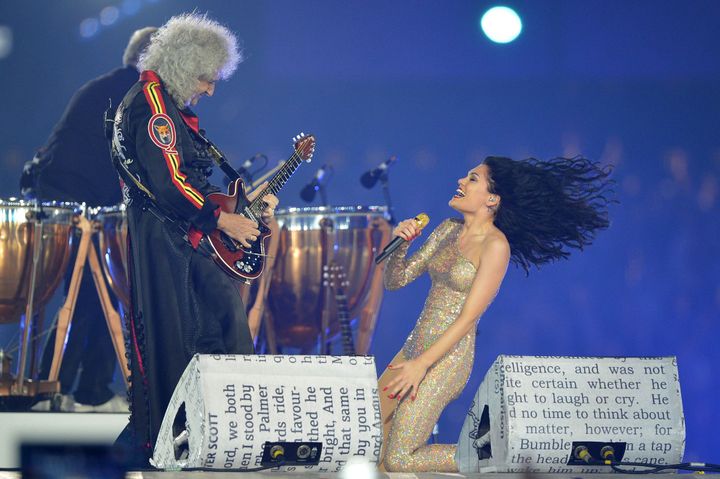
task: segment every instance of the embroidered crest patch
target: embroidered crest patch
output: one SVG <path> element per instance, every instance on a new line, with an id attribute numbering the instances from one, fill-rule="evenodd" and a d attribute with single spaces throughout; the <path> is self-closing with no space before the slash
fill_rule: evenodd
<path id="1" fill-rule="evenodd" d="M 176 131 L 173 123 L 169 116 L 163 113 L 157 113 L 150 118 L 148 125 L 148 133 L 153 143 L 160 148 L 166 151 L 173 151 L 176 143 Z"/>

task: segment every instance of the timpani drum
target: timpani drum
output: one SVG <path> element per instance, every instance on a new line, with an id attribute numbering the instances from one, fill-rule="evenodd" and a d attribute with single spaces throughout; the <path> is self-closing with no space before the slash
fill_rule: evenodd
<path id="1" fill-rule="evenodd" d="M 64 276 L 74 243 L 73 234 L 75 219 L 80 212 L 80 206 L 74 203 L 44 202 L 39 209 L 35 203 L 11 198 L 7 200 L 0 200 L 0 323 L 11 323 L 19 321 L 27 306 L 31 271 L 32 273 L 34 244 L 36 240 L 34 215 L 42 212 L 42 245 L 37 272 L 33 305 L 36 311 L 45 306 Z"/>
<path id="2" fill-rule="evenodd" d="M 130 293 L 128 276 L 127 221 L 126 208 L 124 204 L 115 206 L 98 208 L 93 215 L 97 225 L 99 245 L 99 253 L 102 259 L 102 265 L 105 276 L 112 290 L 121 302 L 126 311 L 129 311 Z"/>
<path id="3" fill-rule="evenodd" d="M 301 352 L 311 352 L 316 349 L 323 332 L 323 312 L 327 313 L 325 340 L 338 335 L 340 328 L 336 306 L 323 283 L 324 267 L 332 263 L 343 268 L 347 281 L 345 293 L 349 318 L 357 317 L 369 299 L 370 286 L 375 272 L 374 256 L 383 242 L 390 236 L 387 208 L 371 206 L 342 206 L 338 207 L 320 207 L 290 208 L 276 211 L 276 216 L 280 229 L 280 240 L 267 302 L 277 347 L 299 348 Z"/>

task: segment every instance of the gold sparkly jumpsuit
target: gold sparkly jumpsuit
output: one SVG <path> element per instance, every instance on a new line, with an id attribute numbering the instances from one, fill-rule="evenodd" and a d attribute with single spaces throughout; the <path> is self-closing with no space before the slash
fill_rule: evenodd
<path id="1" fill-rule="evenodd" d="M 395 411 L 385 450 L 384 465 L 388 471 L 426 472 L 430 471 L 443 472 L 458 471 L 454 459 L 456 445 L 427 445 L 427 441 L 444 408 L 461 393 L 470 375 L 474 357 L 475 327 L 429 369 L 418 389 L 415 402 L 408 397 L 400 402 Z M 405 258 L 409 245 L 405 243 L 389 257 L 384 276 L 385 287 L 391 290 L 403 287 L 428 269 L 432 281 L 432 285 L 418 321 L 401 350 L 405 360 L 416 358 L 432 345 L 455 320 L 462 310 L 476 273 L 475 266 L 459 252 L 457 241 L 463 224 L 459 220 L 447 219 L 437 227 L 418 251 L 409 259 Z"/>

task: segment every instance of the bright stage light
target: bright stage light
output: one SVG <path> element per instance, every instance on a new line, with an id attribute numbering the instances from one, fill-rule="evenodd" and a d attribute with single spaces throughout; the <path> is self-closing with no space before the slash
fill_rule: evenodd
<path id="1" fill-rule="evenodd" d="M 12 51 L 13 47 L 13 36 L 11 28 L 4 26 L 0 26 L 0 59 L 4 58 L 10 55 Z"/>
<path id="2" fill-rule="evenodd" d="M 377 479 L 379 476 L 376 466 L 363 457 L 352 457 L 339 473 L 340 479 Z"/>
<path id="3" fill-rule="evenodd" d="M 496 6 L 486 11 L 483 15 L 480 21 L 480 26 L 487 37 L 492 41 L 496 43 L 509 43 L 516 39 L 522 31 L 522 21 L 516 12 L 510 8 L 502 6 Z"/>

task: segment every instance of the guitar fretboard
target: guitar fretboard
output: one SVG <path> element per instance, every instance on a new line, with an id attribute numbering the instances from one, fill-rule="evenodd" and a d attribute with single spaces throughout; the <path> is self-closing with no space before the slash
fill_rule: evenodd
<path id="1" fill-rule="evenodd" d="M 343 344 L 343 354 L 348 355 L 354 355 L 356 354 L 353 340 L 352 329 L 350 325 L 350 319 L 346 293 L 342 286 L 337 286 L 335 295 L 338 317 L 341 328 L 341 333 Z"/>
<path id="2" fill-rule="evenodd" d="M 303 160 L 296 150 L 291 157 L 286 161 L 280 169 L 269 182 L 268 186 L 251 202 L 248 208 L 252 215 L 256 218 L 260 217 L 265 205 L 263 201 L 263 197 L 269 194 L 277 194 L 297 169 Z"/>

